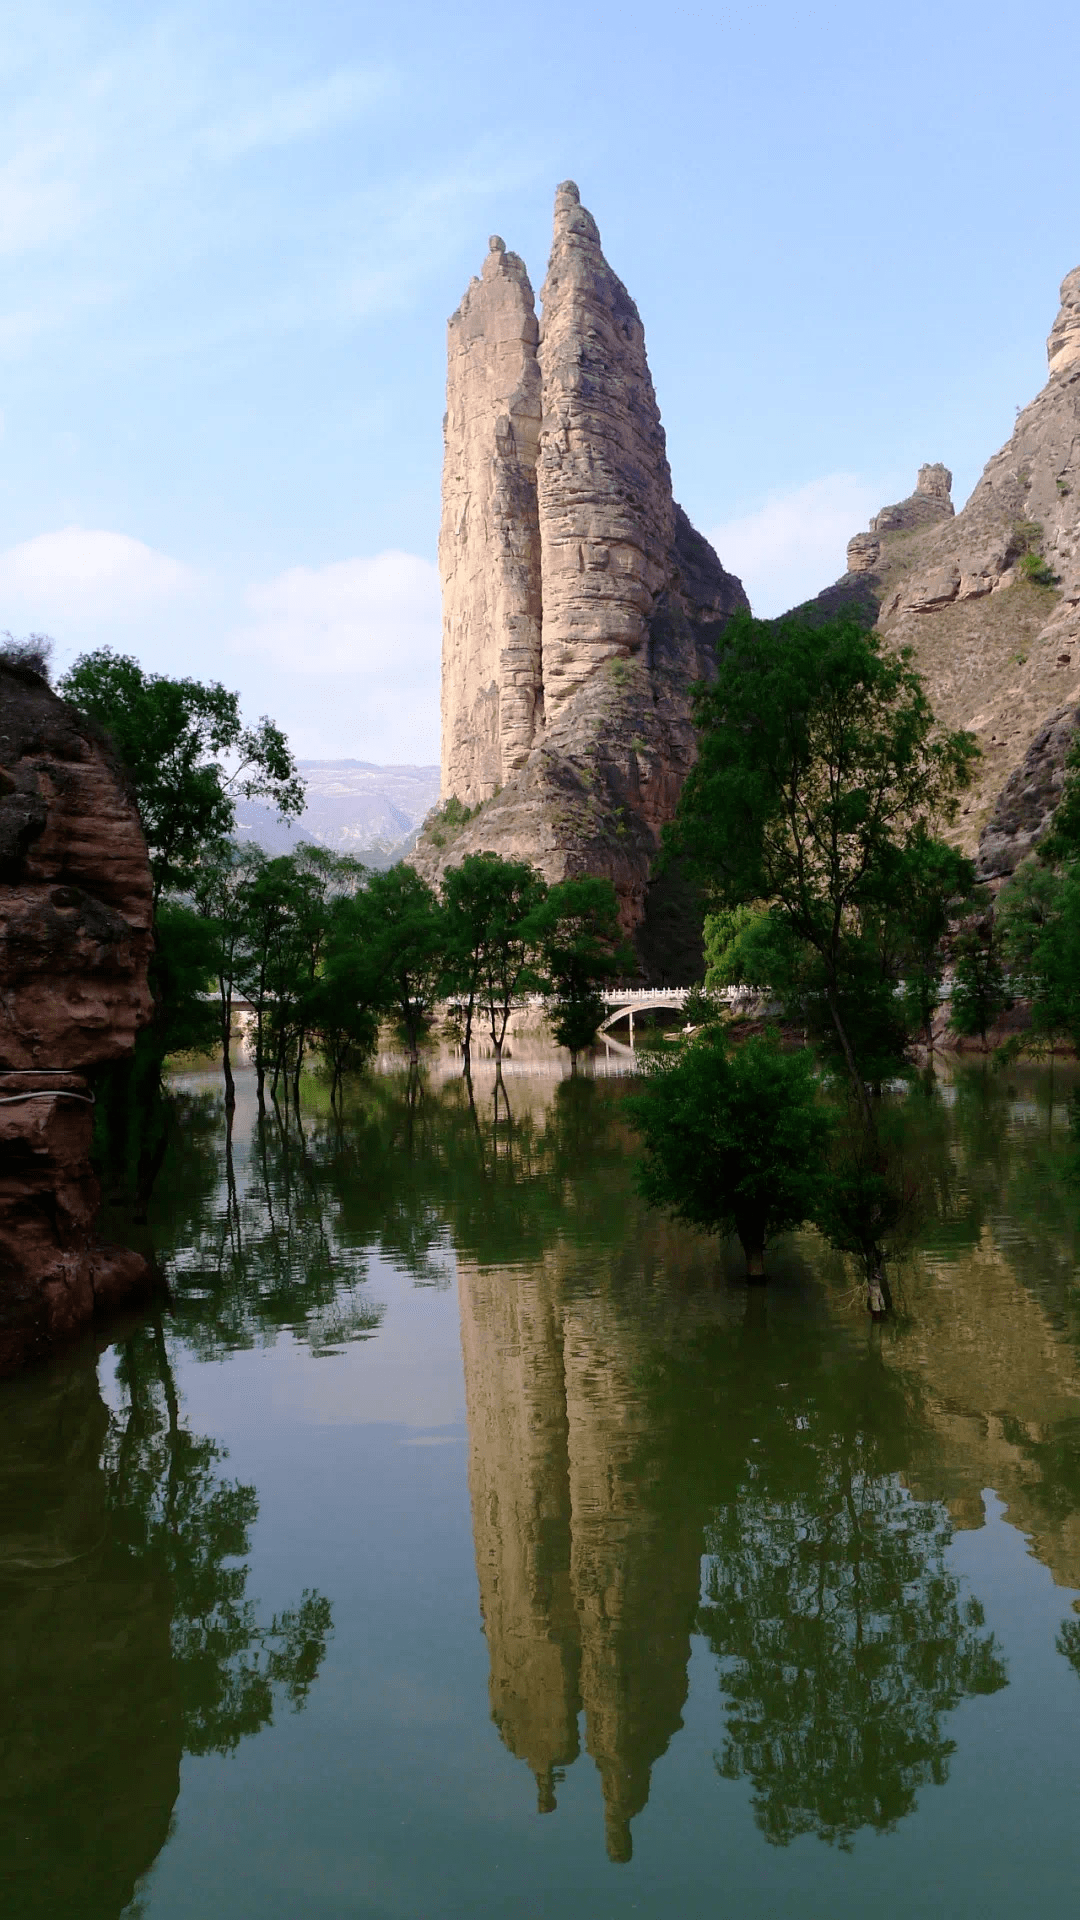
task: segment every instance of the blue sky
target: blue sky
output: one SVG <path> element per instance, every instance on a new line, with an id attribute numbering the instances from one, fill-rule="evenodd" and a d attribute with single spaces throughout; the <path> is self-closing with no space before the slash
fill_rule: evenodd
<path id="1" fill-rule="evenodd" d="M 1036 24 L 994 0 L 869 8 L 852 4 L 728 6 L 397 4 L 225 0 L 160 8 L 149 0 L 36 3 L 0 7 L 0 627 L 53 633 L 60 662 L 105 641 L 162 670 L 220 677 L 286 726 L 302 756 L 418 761 L 438 756 L 438 617 L 435 572 L 446 322 L 495 230 L 544 278 L 554 184 L 573 176 L 644 319 L 678 498 L 747 582 L 757 610 L 771 613 L 837 575 L 846 539 L 881 502 L 908 492 L 922 460 L 945 459 L 960 502 L 1045 376 L 1045 344 L 1063 274 L 1080 261 L 1076 79 L 1080 64 L 1080 10 L 1064 6 Z"/>

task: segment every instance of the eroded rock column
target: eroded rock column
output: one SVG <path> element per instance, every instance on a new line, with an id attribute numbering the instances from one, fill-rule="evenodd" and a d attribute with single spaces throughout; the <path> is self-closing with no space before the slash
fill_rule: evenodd
<path id="1" fill-rule="evenodd" d="M 541 408 L 534 295 L 523 262 L 494 235 L 479 279 L 474 278 L 448 327 L 447 404 L 439 560 L 443 592 L 442 731 L 442 793 L 471 805 L 490 796 L 526 759 L 542 714 L 540 553 L 536 495 L 536 464 Z"/>
<path id="2" fill-rule="evenodd" d="M 577 187 L 569 181 L 557 189 L 552 253 L 544 286 L 539 351 L 544 407 L 537 474 L 543 595 L 543 684 L 549 724 L 577 689 L 608 656 L 638 653 L 646 643 L 648 618 L 667 579 L 675 532 L 675 516 L 664 434 L 645 354 L 644 330 L 635 304 L 604 258 L 596 223 L 580 203 Z"/>

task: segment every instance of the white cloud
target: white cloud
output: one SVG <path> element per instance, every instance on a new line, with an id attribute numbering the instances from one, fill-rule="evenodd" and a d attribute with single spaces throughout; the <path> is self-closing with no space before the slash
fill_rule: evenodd
<path id="1" fill-rule="evenodd" d="M 440 593 L 437 569 L 430 561 L 408 552 L 389 550 L 370 557 L 356 557 L 319 568 L 297 566 L 246 590 L 247 622 L 227 636 L 235 657 L 261 655 L 267 670 L 277 669 L 276 684 L 267 682 L 267 696 L 286 725 L 295 750 L 312 758 L 350 756 L 381 762 L 427 762 L 437 756 L 440 664 Z"/>
<path id="2" fill-rule="evenodd" d="M 2 623 L 43 629 L 64 624 L 131 619 L 195 586 L 198 576 L 180 562 L 125 534 L 72 526 L 33 537 L 0 554 L 0 604 L 3 608 Z"/>
<path id="3" fill-rule="evenodd" d="M 766 501 L 758 510 L 713 526 L 707 535 L 726 566 L 742 579 L 755 614 L 765 618 L 780 614 L 808 599 L 838 578 L 845 570 L 847 541 L 866 526 L 871 515 L 881 506 L 883 497 L 878 487 L 848 473 L 828 475 Z"/>
<path id="4" fill-rule="evenodd" d="M 76 181 L 69 177 L 48 177 L 58 161 L 55 146 L 44 143 L 33 143 L 0 165 L 0 255 L 14 254 L 33 249 L 46 248 L 69 232 L 77 216 L 79 197 Z"/>
<path id="5" fill-rule="evenodd" d="M 248 590 L 244 599 L 254 619 L 231 637 L 239 650 L 266 652 L 277 665 L 307 672 L 350 672 L 378 681 L 396 681 L 439 672 L 440 598 L 437 568 L 429 560 L 393 549 L 372 557 L 351 559 L 318 568 L 296 567 Z"/>
<path id="6" fill-rule="evenodd" d="M 332 131 L 396 92 L 396 81 L 388 69 L 344 68 L 308 85 L 278 91 L 253 107 L 236 109 L 206 130 L 201 142 L 215 159 L 230 160 L 257 149 L 279 146 Z"/>

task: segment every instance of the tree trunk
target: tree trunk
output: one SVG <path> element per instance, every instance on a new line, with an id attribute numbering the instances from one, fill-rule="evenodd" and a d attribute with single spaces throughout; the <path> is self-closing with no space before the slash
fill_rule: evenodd
<path id="1" fill-rule="evenodd" d="M 230 1055 L 231 1043 L 231 988 L 227 988 L 224 980 L 219 979 L 221 999 L 221 1039 L 223 1072 L 225 1088 L 225 1102 L 227 1111 L 231 1111 L 235 1106 L 235 1087 Z"/>
<path id="2" fill-rule="evenodd" d="M 876 1144 L 876 1129 L 871 1101 L 864 1081 L 859 1071 L 852 1048 L 839 1014 L 834 989 L 830 987 L 827 991 L 827 998 L 830 1014 L 841 1045 L 847 1068 L 856 1096 L 860 1112 L 869 1140 Z"/>
<path id="3" fill-rule="evenodd" d="M 765 1237 L 760 1222 L 742 1222 L 737 1227 L 737 1234 L 743 1249 L 747 1267 L 747 1279 L 754 1284 L 762 1284 L 765 1280 L 764 1257 Z"/>
<path id="4" fill-rule="evenodd" d="M 867 1308 L 876 1320 L 891 1311 L 892 1306 L 892 1296 L 885 1270 L 884 1255 L 881 1249 L 875 1248 L 867 1257 Z"/>

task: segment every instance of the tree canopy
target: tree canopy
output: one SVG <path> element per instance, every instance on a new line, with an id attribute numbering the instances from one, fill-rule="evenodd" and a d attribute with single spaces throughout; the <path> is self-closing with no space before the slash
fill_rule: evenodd
<path id="1" fill-rule="evenodd" d="M 761 1277 L 764 1247 L 769 1237 L 796 1227 L 815 1212 L 831 1121 L 818 1100 L 813 1059 L 805 1050 L 783 1052 L 774 1033 L 753 1037 L 733 1048 L 717 1026 L 709 1026 L 676 1053 L 651 1058 L 647 1090 L 627 1103 L 632 1119 L 643 1135 L 646 1155 L 638 1171 L 638 1187 L 648 1201 L 710 1232 L 738 1233 L 751 1277 Z"/>
<path id="2" fill-rule="evenodd" d="M 208 848 L 221 845 L 233 832 L 237 799 L 267 799 L 283 817 L 298 816 L 304 808 L 304 787 L 283 731 L 265 716 L 252 728 L 242 724 L 238 695 L 220 684 L 145 672 L 137 660 L 105 647 L 79 657 L 60 683 L 60 692 L 108 733 L 132 781 L 150 855 L 156 901 L 164 890 L 189 888 Z"/>
<path id="3" fill-rule="evenodd" d="M 926 880 L 932 829 L 953 817 L 977 750 L 970 734 L 939 731 L 909 653 L 887 653 L 879 638 L 848 617 L 817 626 L 795 617 L 768 624 L 739 614 L 726 629 L 716 680 L 696 694 L 699 757 L 684 786 L 669 846 L 691 859 L 716 909 L 761 903 L 816 960 L 818 990 L 869 1124 L 864 1068 L 857 1055 L 846 982 L 865 1003 L 866 980 L 881 967 L 881 925 L 904 922 L 915 869 Z M 939 890 L 947 894 L 956 876 L 943 862 Z"/>

